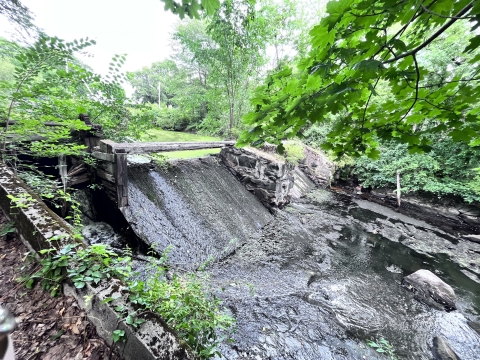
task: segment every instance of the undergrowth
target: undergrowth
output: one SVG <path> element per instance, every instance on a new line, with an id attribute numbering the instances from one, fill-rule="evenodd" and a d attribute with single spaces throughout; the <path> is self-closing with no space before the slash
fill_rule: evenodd
<path id="1" fill-rule="evenodd" d="M 58 250 L 53 248 L 39 252 L 44 256 L 40 261 L 40 270 L 22 280 L 29 289 L 37 282 L 53 296 L 60 294 L 61 283 L 69 278 L 77 288 L 84 288 L 88 282 L 94 285 L 114 277 L 121 280 L 127 289 L 129 302 L 135 304 L 139 309 L 135 312 L 149 311 L 159 314 L 200 358 L 206 359 L 221 355 L 218 351 L 218 344 L 230 336 L 234 328 L 235 320 L 224 312 L 221 301 L 213 294 L 207 283 L 207 276 L 204 272 L 182 274 L 167 278 L 167 263 L 169 249 L 158 259 L 153 258 L 148 267 L 149 276 L 145 281 L 140 279 L 139 274 L 133 271 L 131 256 L 119 256 L 106 245 L 97 244 L 84 247 L 78 244 L 69 244 Z M 127 314 L 125 320 L 129 324 L 137 328 L 144 320 L 135 318 L 135 314 Z M 122 330 L 116 330 L 112 335 L 113 341 L 123 341 L 126 333 Z M 124 315 L 124 309 L 117 306 L 116 310 Z"/>

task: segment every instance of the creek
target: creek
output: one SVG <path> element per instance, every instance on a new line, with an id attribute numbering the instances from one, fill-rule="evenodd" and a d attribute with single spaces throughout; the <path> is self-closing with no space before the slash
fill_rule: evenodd
<path id="1" fill-rule="evenodd" d="M 367 340 L 385 338 L 395 349 L 399 359 L 431 359 L 433 337 L 442 335 L 462 360 L 480 359 L 480 336 L 468 323 L 480 320 L 480 294 L 478 258 L 480 244 L 466 241 L 453 231 L 449 233 L 426 223 L 382 206 L 326 190 L 316 189 L 297 199 L 273 216 L 266 211 L 257 199 L 240 184 L 216 158 L 180 162 L 167 171 L 146 166 L 129 169 L 129 205 L 124 215 L 135 234 L 147 245 L 160 252 L 168 245 L 172 245 L 171 262 L 179 271 L 195 269 L 209 259 L 214 259 L 207 269 L 211 283 L 227 309 L 237 320 L 234 342 L 221 344 L 220 350 L 226 359 L 383 359 L 387 358 L 366 345 Z M 401 286 L 402 278 L 419 269 L 429 269 L 454 288 L 457 296 L 457 310 L 450 312 L 436 310 L 414 299 L 413 294 Z"/>
<path id="2" fill-rule="evenodd" d="M 238 329 L 234 337 L 235 343 L 222 349 L 227 359 L 359 359 L 386 358 L 365 345 L 367 340 L 385 337 L 394 347 L 399 359 L 432 359 L 432 341 L 435 336 L 443 336 L 462 359 L 478 359 L 480 355 L 480 337 L 466 322 L 476 320 L 480 311 L 480 285 L 462 273 L 460 267 L 445 256 L 418 252 L 385 234 L 366 231 L 368 224 L 374 226 L 376 219 L 385 219 L 411 227 L 424 227 L 423 223 L 403 215 L 396 218 L 391 210 L 373 203 L 370 211 L 364 201 L 361 206 L 350 198 L 324 190 L 315 190 L 304 198 L 293 202 L 258 234 L 250 239 L 228 259 L 218 263 L 211 269 L 213 282 L 226 288 L 219 295 L 236 317 Z M 402 277 L 420 269 L 426 269 L 435 273 L 454 288 L 458 298 L 457 303 L 458 310 L 449 313 L 436 310 L 415 300 L 412 293 L 405 290 L 401 285 Z M 429 239 L 416 238 L 417 241 L 435 241 L 433 232 L 425 231 Z"/>

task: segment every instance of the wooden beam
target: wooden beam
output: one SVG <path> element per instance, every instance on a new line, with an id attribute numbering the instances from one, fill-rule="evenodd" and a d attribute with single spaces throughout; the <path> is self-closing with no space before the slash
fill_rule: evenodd
<path id="1" fill-rule="evenodd" d="M 104 171 L 100 169 L 96 169 L 96 173 L 99 177 L 104 179 L 110 182 L 115 183 L 115 177 L 109 173 Z"/>
<path id="2" fill-rule="evenodd" d="M 115 152 L 115 161 L 114 174 L 116 186 L 117 196 L 117 204 L 118 208 L 122 208 L 128 205 L 128 175 L 127 171 L 128 167 L 127 162 L 127 153 L 121 153 L 118 149 L 116 154 Z"/>
<path id="3" fill-rule="evenodd" d="M 110 154 L 96 151 L 93 151 L 91 155 L 97 159 L 110 162 L 113 163 L 115 162 L 115 158 L 114 154 Z"/>
<path id="4" fill-rule="evenodd" d="M 110 154 L 114 153 L 113 149 L 115 145 L 117 145 L 118 144 L 110 140 L 101 140 L 100 143 L 100 150 L 105 153 L 110 153 Z"/>
<path id="5" fill-rule="evenodd" d="M 67 124 L 63 124 L 51 121 L 47 121 L 42 124 L 45 126 L 70 126 Z M 13 125 L 17 124 L 17 121 L 15 120 L 9 120 L 8 123 L 8 125 Z M 2 121 L 0 124 L 1 127 L 5 127 L 7 122 L 6 121 Z"/>
<path id="6" fill-rule="evenodd" d="M 141 142 L 133 143 L 116 143 L 106 140 L 102 140 L 100 143 L 100 149 L 104 152 L 123 152 L 129 154 L 139 154 L 161 152 L 204 149 L 217 148 L 221 148 L 225 146 L 234 146 L 235 141 L 198 142 L 149 142 L 139 143 Z"/>

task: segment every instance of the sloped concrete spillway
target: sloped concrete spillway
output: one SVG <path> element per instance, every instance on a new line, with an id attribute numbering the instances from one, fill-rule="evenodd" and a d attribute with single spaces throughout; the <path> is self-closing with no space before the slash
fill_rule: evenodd
<path id="1" fill-rule="evenodd" d="M 273 218 L 260 202 L 239 183 L 215 157 L 179 162 L 167 170 L 152 169 L 147 166 L 130 166 L 129 171 L 129 205 L 124 212 L 125 217 L 134 231 L 146 244 L 159 253 L 163 252 L 168 246 L 172 247 L 169 257 L 172 264 L 189 269 L 197 268 L 209 259 L 218 260 L 228 255 L 238 246 L 246 241 L 254 232 L 258 231 Z"/>
<path id="2" fill-rule="evenodd" d="M 367 340 L 383 337 L 393 345 L 399 359 L 431 359 L 434 336 L 442 336 L 462 360 L 480 358 L 480 335 L 471 326 L 480 319 L 480 285 L 464 275 L 465 270 L 445 256 L 424 245 L 415 247 L 412 243 L 441 242 L 454 237 L 453 246 L 468 247 L 469 251 L 480 253 L 480 244 L 471 243 L 405 216 L 397 217 L 385 208 L 356 203 L 347 197 L 318 189 L 302 198 L 302 189 L 311 190 L 313 185 L 299 173 L 302 185 L 291 204 L 274 217 L 214 157 L 201 160 L 181 161 L 167 171 L 143 166 L 129 168 L 129 182 L 130 205 L 124 213 L 136 234 L 159 253 L 172 244 L 170 260 L 177 268 L 194 269 L 211 257 L 215 260 L 208 268 L 214 287 L 220 289 L 218 295 L 238 321 L 233 344 L 225 343 L 220 349 L 226 359 L 386 359 L 365 344 Z M 433 309 L 419 302 L 400 285 L 402 277 L 421 268 L 431 270 L 452 286 L 457 294 L 457 310 L 449 313 Z M 404 235 L 398 236 L 399 229 L 407 229 Z"/>

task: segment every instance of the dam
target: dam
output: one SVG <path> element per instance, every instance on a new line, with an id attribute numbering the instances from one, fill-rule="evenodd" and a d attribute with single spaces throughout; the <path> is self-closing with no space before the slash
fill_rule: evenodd
<path id="1" fill-rule="evenodd" d="M 134 233 L 145 252 L 151 249 L 158 253 L 170 246 L 169 262 L 174 272 L 192 271 L 204 266 L 211 285 L 227 310 L 238 321 L 233 343 L 221 343 L 220 351 L 226 359 L 383 359 L 383 355 L 365 344 L 369 341 L 384 337 L 394 348 L 399 359 L 431 359 L 434 338 L 444 338 L 461 359 L 476 359 L 480 348 L 480 335 L 475 329 L 480 312 L 480 287 L 477 281 L 480 269 L 477 257 L 468 254 L 480 253 L 480 244 L 467 241 L 454 231 L 449 231 L 382 206 L 319 187 L 299 169 L 291 169 L 283 175 L 281 168 L 275 167 L 276 178 L 265 164 L 272 160 L 271 156 L 255 153 L 243 154 L 244 158 L 233 168 L 225 165 L 226 156 L 213 156 L 197 159 L 175 161 L 167 166 L 160 166 L 150 161 L 131 157 L 128 166 L 128 206 L 121 209 L 124 223 Z M 457 298 L 457 310 L 451 312 L 439 311 L 416 300 L 414 294 L 401 287 L 402 278 L 420 269 L 431 270 L 454 288 Z M 262 189 L 275 188 L 269 181 L 275 179 L 280 185 L 289 175 L 297 185 L 278 187 L 293 194 L 286 204 L 273 210 L 264 205 L 265 194 L 252 188 L 255 184 L 250 174 L 261 175 L 257 183 Z M 250 166 L 253 172 L 239 177 L 239 165 Z"/>

